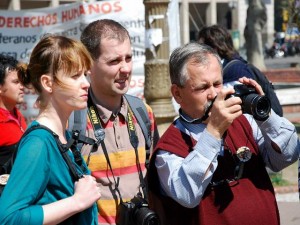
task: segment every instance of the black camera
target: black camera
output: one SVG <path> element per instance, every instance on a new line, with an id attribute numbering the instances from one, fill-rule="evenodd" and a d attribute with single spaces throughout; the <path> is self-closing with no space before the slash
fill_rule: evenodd
<path id="1" fill-rule="evenodd" d="M 243 113 L 247 113 L 253 115 L 253 117 L 257 120 L 263 121 L 267 119 L 271 110 L 271 105 L 270 101 L 266 96 L 262 96 L 258 95 L 254 87 L 242 84 L 236 84 L 238 85 L 234 85 L 234 87 L 235 93 L 229 96 L 230 97 L 240 97 L 242 101 L 242 109 Z"/>
<path id="2" fill-rule="evenodd" d="M 117 225 L 159 225 L 160 223 L 158 215 L 153 211 L 149 209 L 147 201 L 143 198 L 139 196 L 135 196 L 131 201 L 125 202 L 121 202 L 118 208 L 116 222 Z"/>

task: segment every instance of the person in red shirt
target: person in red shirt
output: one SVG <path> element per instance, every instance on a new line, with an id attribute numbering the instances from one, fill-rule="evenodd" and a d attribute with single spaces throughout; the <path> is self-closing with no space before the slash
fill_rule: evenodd
<path id="1" fill-rule="evenodd" d="M 24 87 L 20 82 L 18 78 L 18 71 L 22 69 L 21 65 L 15 58 L 6 55 L 0 54 L 0 174 L 4 173 L 2 170 L 2 166 L 7 162 L 13 153 L 16 148 L 16 146 L 22 135 L 27 126 L 24 116 L 21 113 L 16 107 L 16 105 L 24 101 Z"/>

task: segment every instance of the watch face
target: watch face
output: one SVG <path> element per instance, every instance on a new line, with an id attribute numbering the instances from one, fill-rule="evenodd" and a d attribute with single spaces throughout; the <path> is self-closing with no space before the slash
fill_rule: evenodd
<path id="1" fill-rule="evenodd" d="M 9 177 L 9 174 L 2 174 L 4 175 L 0 175 L 0 185 L 6 185 Z"/>
<path id="2" fill-rule="evenodd" d="M 238 157 L 240 161 L 245 162 L 246 162 L 251 159 L 252 154 L 249 148 L 245 146 L 238 148 L 237 153 L 237 157 Z"/>

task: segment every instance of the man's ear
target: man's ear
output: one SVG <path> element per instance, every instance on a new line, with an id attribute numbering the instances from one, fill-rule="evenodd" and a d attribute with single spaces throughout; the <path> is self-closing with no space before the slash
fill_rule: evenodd
<path id="1" fill-rule="evenodd" d="M 182 100 L 182 94 L 181 90 L 176 84 L 172 84 L 171 87 L 171 92 L 175 100 L 178 104 L 181 104 Z"/>
<path id="2" fill-rule="evenodd" d="M 52 93 L 52 87 L 53 83 L 52 78 L 50 75 L 43 74 L 45 75 L 42 75 L 40 79 L 42 87 L 47 91 L 47 92 Z"/>

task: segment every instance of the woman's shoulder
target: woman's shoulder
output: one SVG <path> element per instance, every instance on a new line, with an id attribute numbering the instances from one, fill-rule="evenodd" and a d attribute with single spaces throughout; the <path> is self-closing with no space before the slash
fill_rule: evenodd
<path id="1" fill-rule="evenodd" d="M 254 79 L 254 77 L 250 70 L 249 70 L 247 61 L 242 58 L 243 57 L 239 57 L 231 60 L 226 63 L 223 68 L 223 82 L 225 83 L 235 81 L 242 77 L 247 77 L 253 79 Z"/>
<path id="2" fill-rule="evenodd" d="M 22 146 L 22 145 L 38 146 L 42 146 L 51 145 L 54 143 L 56 143 L 54 135 L 56 134 L 49 129 L 45 128 L 45 127 L 40 125 L 37 121 L 33 121 L 28 127 L 22 137 L 20 141 L 20 145 Z"/>

